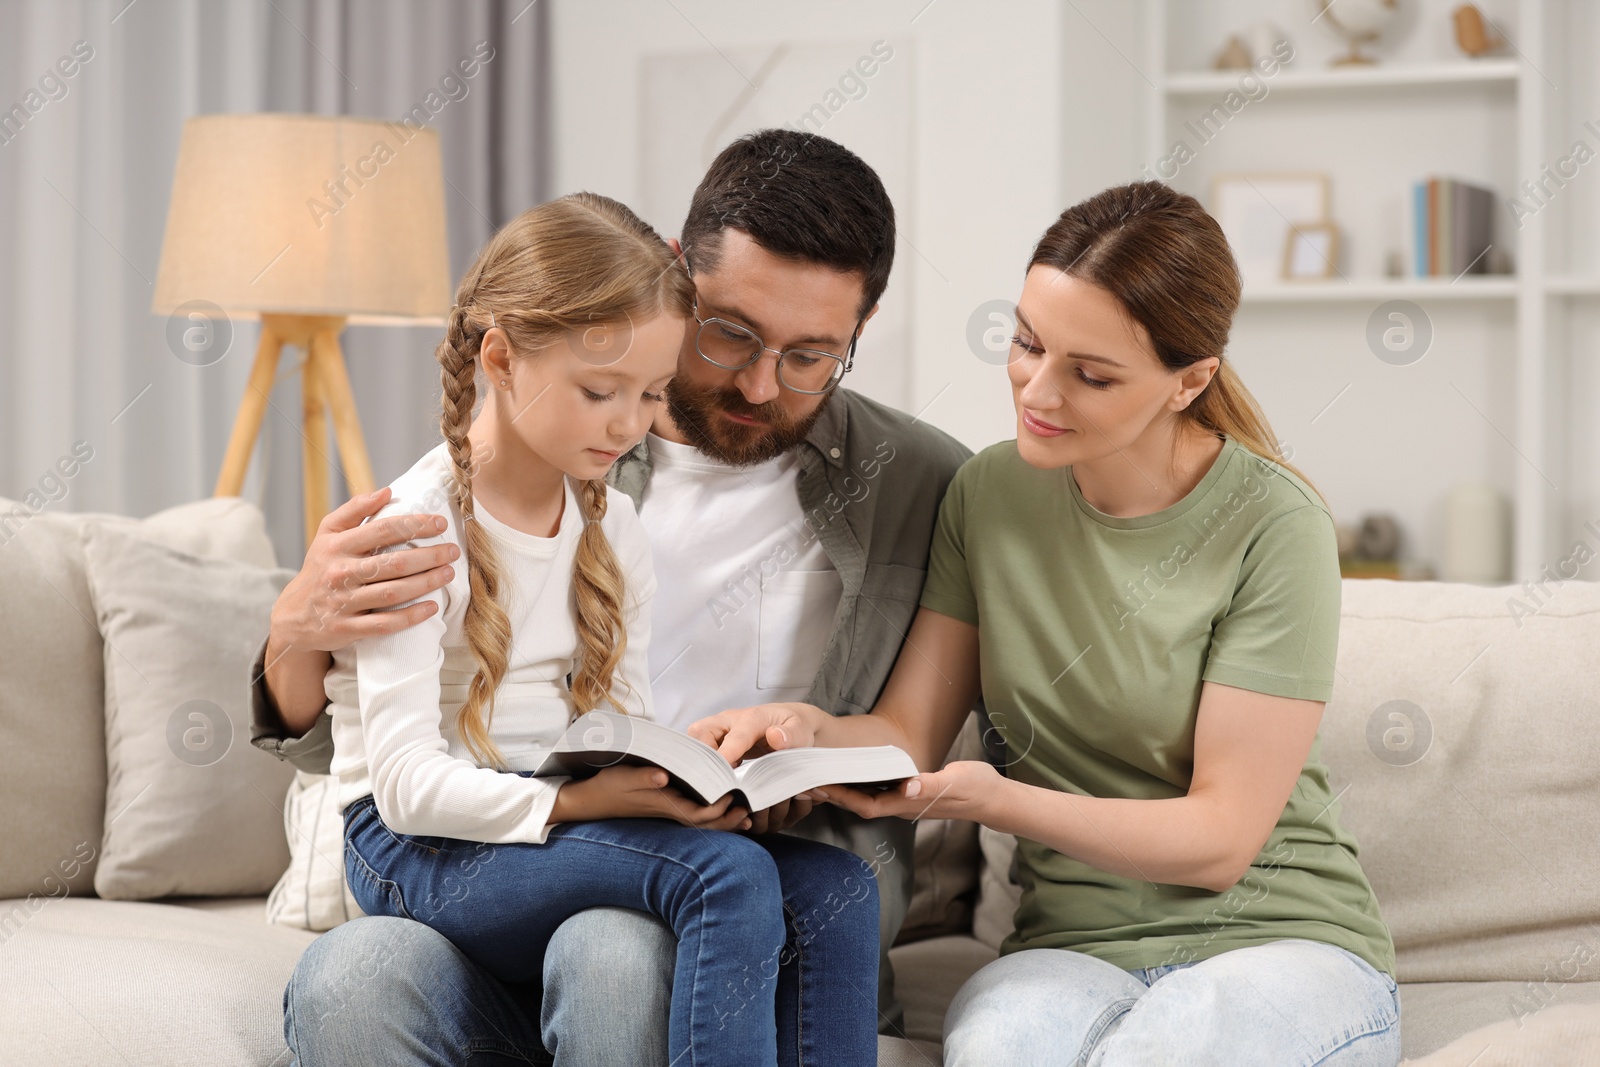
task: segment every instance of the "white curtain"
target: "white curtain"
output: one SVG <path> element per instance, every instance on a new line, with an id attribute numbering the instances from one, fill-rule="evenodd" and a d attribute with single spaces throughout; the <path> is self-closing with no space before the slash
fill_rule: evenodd
<path id="1" fill-rule="evenodd" d="M 149 311 L 181 129 L 185 118 L 200 113 L 281 111 L 397 118 L 433 94 L 443 149 L 452 271 L 458 277 L 493 228 L 545 197 L 548 154 L 546 0 L 0 0 L 0 407 L 0 496 L 22 500 L 32 491 L 52 509 L 141 515 L 210 494 L 255 348 L 257 324 L 236 322 L 229 354 L 209 367 L 190 366 L 168 349 L 165 319 Z M 437 441 L 438 374 L 432 356 L 438 328 L 349 327 L 342 338 L 378 484 L 392 480 Z M 303 551 L 298 380 L 292 376 L 296 353 L 285 356 L 245 493 L 265 510 L 281 562 L 295 566 Z M 472 80 L 442 91 L 439 82 L 483 41 L 494 56 Z M 75 451 L 88 462 L 58 466 Z"/>

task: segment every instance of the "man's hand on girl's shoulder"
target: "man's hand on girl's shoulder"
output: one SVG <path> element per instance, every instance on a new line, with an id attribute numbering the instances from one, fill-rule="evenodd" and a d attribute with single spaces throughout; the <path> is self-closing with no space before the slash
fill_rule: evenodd
<path id="1" fill-rule="evenodd" d="M 386 550 L 411 541 L 436 537 L 446 529 L 442 515 L 408 514 L 372 518 L 390 502 L 389 487 L 352 498 L 325 517 L 308 549 L 300 572 L 284 588 L 272 610 L 271 639 L 277 647 L 333 652 L 369 635 L 392 633 L 413 626 L 435 613 L 437 604 L 420 598 L 446 585 L 455 574 L 451 564 L 460 557 L 456 545 L 444 543 L 390 551 Z"/>

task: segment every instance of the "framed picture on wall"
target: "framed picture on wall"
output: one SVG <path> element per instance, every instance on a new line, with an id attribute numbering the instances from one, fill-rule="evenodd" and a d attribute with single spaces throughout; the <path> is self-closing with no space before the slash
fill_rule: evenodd
<path id="1" fill-rule="evenodd" d="M 1292 228 L 1329 222 L 1329 178 L 1323 173 L 1222 173 L 1212 178 L 1210 209 L 1228 239 L 1246 285 L 1271 285 L 1285 277 L 1285 248 Z"/>
<path id="2" fill-rule="evenodd" d="M 1337 228 L 1330 222 L 1292 225 L 1287 233 L 1282 256 L 1282 279 L 1288 281 L 1319 280 L 1333 277 L 1337 272 L 1339 237 Z"/>

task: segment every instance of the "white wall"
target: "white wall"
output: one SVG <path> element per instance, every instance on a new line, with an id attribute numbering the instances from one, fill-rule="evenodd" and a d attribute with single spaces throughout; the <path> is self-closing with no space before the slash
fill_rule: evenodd
<path id="1" fill-rule="evenodd" d="M 700 53 L 726 84 L 672 126 L 697 131 L 687 151 L 708 155 L 752 124 L 781 124 L 801 115 L 838 78 L 838 58 L 885 38 L 899 51 L 883 76 L 909 79 L 908 93 L 876 89 L 848 106 L 824 129 L 881 169 L 899 211 L 901 249 L 882 318 L 865 335 L 852 386 L 923 416 L 975 448 L 1015 434 L 1004 368 L 974 355 L 973 317 L 987 301 L 1015 299 L 1031 244 L 1061 209 L 1109 185 L 1144 177 L 1150 66 L 1163 60 L 1173 69 L 1205 67 L 1229 34 L 1263 18 L 1277 22 L 1295 44 L 1300 68 L 1321 68 L 1341 45 L 1312 19 L 1309 0 L 1169 0 L 1171 53 L 1158 59 L 1148 53 L 1140 4 L 1125 0 L 933 0 L 745 4 L 727 0 L 547 0 L 554 3 L 556 192 L 593 187 L 639 207 L 665 233 L 677 232 L 692 181 L 663 199 L 646 169 L 641 70 L 649 57 Z M 1383 511 L 1400 517 L 1412 561 L 1437 564 L 1443 547 L 1442 500 L 1457 482 L 1488 481 L 1510 496 L 1516 477 L 1512 305 L 1505 302 L 1429 306 L 1436 332 L 1431 354 L 1410 368 L 1378 363 L 1363 340 L 1370 304 L 1247 305 L 1236 320 L 1229 351 L 1297 461 L 1326 493 L 1340 522 Z M 1207 202 L 1211 175 L 1236 170 L 1320 170 L 1331 174 L 1333 214 L 1346 236 L 1343 271 L 1353 279 L 1379 276 L 1401 218 L 1400 201 L 1410 181 L 1436 171 L 1488 183 L 1505 195 L 1516 187 L 1513 98 L 1505 89 L 1443 89 L 1391 101 L 1383 94 L 1329 101 L 1280 97 L 1253 103 L 1172 180 Z M 1600 518 L 1600 434 L 1592 417 L 1600 385 L 1591 357 L 1599 314 L 1593 298 L 1574 302 L 1570 329 L 1555 329 L 1570 430 L 1558 461 L 1561 511 L 1557 540 L 1575 538 L 1583 521 Z M 1600 194 L 1599 162 L 1564 194 L 1552 238 L 1555 266 L 1593 273 Z M 1457 57 L 1447 24 L 1453 0 L 1423 0 L 1378 52 L 1391 63 L 1438 62 Z M 1551 142 L 1564 145 L 1579 133 L 1571 117 L 1596 115 L 1600 69 L 1576 59 L 1583 46 L 1573 40 L 1560 93 L 1568 121 Z M 745 85 L 781 41 L 794 47 L 759 91 Z M 1488 0 L 1482 7 L 1514 35 L 1515 0 Z M 1172 135 L 1183 118 L 1212 102 L 1193 97 L 1172 108 Z M 1579 36 L 1591 37 L 1600 13 L 1573 22 Z M 1584 2 L 1559 0 L 1576 15 Z"/>
<path id="2" fill-rule="evenodd" d="M 977 358 L 967 343 L 968 321 L 986 300 L 1016 297 L 1031 244 L 1067 203 L 1132 172 L 1138 97 L 1118 87 L 1134 75 L 1072 8 L 1047 0 L 1009 0 L 1004 5 L 962 0 L 908 0 L 866 5 L 845 0 L 760 5 L 724 0 L 646 2 L 557 0 L 552 10 L 556 156 L 553 193 L 592 188 L 638 207 L 663 233 L 676 234 L 688 203 L 650 204 L 641 156 L 641 63 L 649 56 L 698 51 L 720 67 L 732 61 L 725 109 L 706 105 L 700 128 L 711 132 L 729 107 L 776 124 L 799 117 L 837 81 L 842 68 L 834 56 L 866 52 L 877 39 L 892 42 L 897 54 L 880 76 L 909 79 L 909 170 L 903 181 L 884 174 L 898 212 L 900 253 L 882 314 L 903 316 L 904 343 L 867 328 L 851 385 L 923 417 L 975 448 L 1015 434 L 1004 368 Z M 861 112 L 896 105 L 897 94 L 875 89 L 842 109 L 823 129 L 873 164 L 900 149 L 860 140 L 872 125 Z M 781 78 L 763 84 L 754 103 L 745 81 L 783 40 L 794 44 Z M 1128 16 L 1114 0 L 1081 0 L 1075 6 L 1113 34 L 1130 32 Z M 1088 103 L 1067 114 L 1062 103 L 1069 91 Z M 718 149 L 743 130 L 729 127 L 713 138 Z"/>

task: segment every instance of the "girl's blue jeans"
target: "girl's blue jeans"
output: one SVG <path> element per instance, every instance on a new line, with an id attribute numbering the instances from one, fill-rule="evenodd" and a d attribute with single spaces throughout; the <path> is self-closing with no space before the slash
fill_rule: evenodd
<path id="1" fill-rule="evenodd" d="M 648 912 L 671 927 L 677 938 L 668 1039 L 669 1055 L 675 1067 L 840 1065 L 870 1067 L 876 1062 L 876 998 L 879 934 L 876 878 L 862 859 L 842 849 L 777 834 L 752 838 L 649 818 L 558 824 L 543 844 L 494 844 L 396 833 L 384 825 L 369 794 L 344 810 L 346 874 L 355 900 L 366 913 L 421 921 L 450 939 L 462 952 L 504 983 L 541 982 L 546 947 L 561 922 L 588 907 L 613 906 Z"/>

